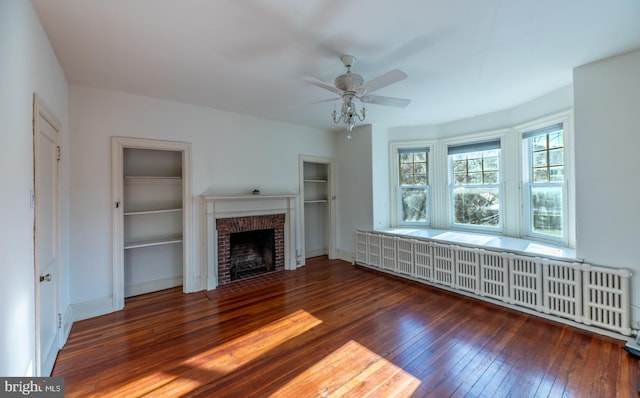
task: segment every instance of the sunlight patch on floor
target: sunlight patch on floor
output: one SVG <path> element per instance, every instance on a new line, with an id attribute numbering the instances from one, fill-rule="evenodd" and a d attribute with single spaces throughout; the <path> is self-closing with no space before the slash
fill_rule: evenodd
<path id="1" fill-rule="evenodd" d="M 303 310 L 299 310 L 291 314 L 235 339 L 202 352 L 181 363 L 173 373 L 171 368 L 160 370 L 126 385 L 119 389 L 108 392 L 112 396 L 125 396 L 129 397 L 140 396 L 151 393 L 155 396 L 176 396 L 190 392 L 205 384 L 210 383 L 230 373 L 280 345 L 308 331 L 323 322 Z M 168 378 L 172 373 L 183 375 L 178 377 Z"/>
<path id="2" fill-rule="evenodd" d="M 359 396 L 408 397 L 415 391 L 420 384 L 420 380 L 355 341 L 351 340 L 336 350 L 335 350 L 311 367 L 307 369 L 271 395 L 271 397 L 290 397 L 313 396 L 331 397 L 350 396 Z"/>

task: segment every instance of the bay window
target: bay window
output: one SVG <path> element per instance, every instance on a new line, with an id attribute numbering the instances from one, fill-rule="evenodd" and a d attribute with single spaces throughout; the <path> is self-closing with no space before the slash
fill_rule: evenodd
<path id="1" fill-rule="evenodd" d="M 443 230 L 462 230 L 534 240 L 575 248 L 575 200 L 572 135 L 572 114 L 567 111 L 506 128 L 438 139 L 389 142 L 390 174 L 390 227 L 424 227 Z"/>

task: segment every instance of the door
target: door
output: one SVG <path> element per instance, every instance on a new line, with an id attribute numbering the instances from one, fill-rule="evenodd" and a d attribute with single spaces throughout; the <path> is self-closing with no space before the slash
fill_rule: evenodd
<path id="1" fill-rule="evenodd" d="M 59 337 L 60 323 L 59 319 L 60 257 L 60 175 L 59 170 L 60 148 L 59 144 L 60 124 L 36 94 L 34 100 L 34 211 L 34 245 L 36 332 L 36 375 L 49 376 L 60 346 Z"/>

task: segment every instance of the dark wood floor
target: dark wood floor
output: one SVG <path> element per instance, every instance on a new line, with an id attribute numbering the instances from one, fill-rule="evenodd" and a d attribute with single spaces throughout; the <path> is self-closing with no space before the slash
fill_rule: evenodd
<path id="1" fill-rule="evenodd" d="M 67 344 L 60 353 L 52 375 L 65 377 L 66 397 L 106 396 L 111 397 L 159 396 L 246 397 L 400 396 L 433 397 L 635 397 L 640 365 L 622 349 L 622 342 L 437 289 L 321 257 L 312 259 L 302 269 L 284 272 L 285 277 L 251 289 L 224 295 L 222 290 L 187 294 L 175 288 L 126 300 L 126 310 L 75 323 Z"/>

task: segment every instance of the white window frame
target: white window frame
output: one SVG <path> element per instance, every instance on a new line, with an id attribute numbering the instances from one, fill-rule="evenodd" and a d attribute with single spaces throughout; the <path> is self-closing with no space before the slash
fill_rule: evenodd
<path id="1" fill-rule="evenodd" d="M 433 175 L 432 159 L 433 145 L 433 141 L 412 141 L 410 142 L 393 142 L 389 144 L 390 152 L 390 179 L 392 188 L 392 192 L 390 200 L 391 204 L 391 222 L 392 226 L 401 227 L 428 227 L 432 225 L 433 203 L 432 192 L 431 188 Z M 399 163 L 398 158 L 400 151 L 405 150 L 417 149 L 421 148 L 427 148 L 428 185 L 412 186 L 410 188 L 426 189 L 427 199 L 427 204 L 426 208 L 427 216 L 427 222 L 406 222 L 402 220 L 402 202 L 401 197 L 403 187 L 400 186 L 399 175 Z"/>
<path id="2" fill-rule="evenodd" d="M 557 113 L 537 118 L 525 123 L 488 131 L 462 134 L 451 138 L 389 142 L 389 194 L 391 227 L 407 227 L 398 224 L 399 216 L 398 172 L 397 149 L 402 148 L 429 147 L 429 225 L 410 225 L 416 228 L 428 228 L 472 231 L 527 239 L 575 249 L 576 236 L 575 183 L 573 112 L 570 108 Z M 564 150 L 565 200 L 566 216 L 563 220 L 566 232 L 564 240 L 549 240 L 548 236 L 538 236 L 527 232 L 530 226 L 526 220 L 529 216 L 526 181 L 524 177 L 528 171 L 526 165 L 527 157 L 522 136 L 524 132 L 530 131 L 558 123 L 563 123 L 564 141 Z M 501 231 L 490 228 L 468 228 L 467 225 L 453 224 L 453 199 L 449 183 L 450 173 L 449 169 L 448 146 L 476 143 L 500 138 L 500 212 Z"/>
<path id="3" fill-rule="evenodd" d="M 451 229 L 478 231 L 493 233 L 503 233 L 505 221 L 504 220 L 504 197 L 503 180 L 504 182 L 503 171 L 504 166 L 502 136 L 498 137 L 491 137 L 477 138 L 456 143 L 449 143 L 447 146 L 447 152 L 446 163 L 447 161 L 448 194 L 449 224 Z M 471 188 L 498 188 L 498 192 L 500 203 L 498 214 L 499 220 L 497 227 L 493 227 L 478 225 L 455 223 L 455 209 L 454 190 L 457 185 L 454 184 L 453 162 L 448 150 L 448 147 L 481 145 L 493 141 L 498 141 L 499 159 L 499 171 L 498 182 L 493 184 L 465 184 L 464 187 Z M 470 153 L 475 151 L 468 151 Z"/>
<path id="4" fill-rule="evenodd" d="M 573 179 L 572 123 L 571 112 L 567 112 L 520 126 L 515 128 L 521 141 L 522 153 L 522 230 L 522 236 L 533 239 L 569 247 L 574 247 L 575 237 L 575 226 L 573 222 L 575 209 L 570 183 Z M 530 142 L 530 138 L 523 135 L 562 123 L 563 135 L 563 150 L 564 178 L 562 182 L 536 183 L 531 182 L 531 172 L 532 164 Z M 541 187 L 550 186 L 562 188 L 562 206 L 563 210 L 562 221 L 563 237 L 558 237 L 534 232 L 531 216 L 532 212 L 530 190 L 532 186 Z"/>

